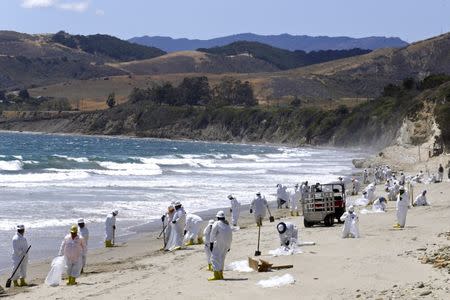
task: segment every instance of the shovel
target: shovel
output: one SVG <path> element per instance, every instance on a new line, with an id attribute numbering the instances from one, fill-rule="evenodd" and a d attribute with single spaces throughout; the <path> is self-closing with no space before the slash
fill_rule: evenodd
<path id="1" fill-rule="evenodd" d="M 254 255 L 256 256 L 260 256 L 261 254 L 260 250 L 259 252 L 260 242 L 260 232 L 261 226 L 258 226 L 258 237 L 257 250 L 256 250 Z"/>
<path id="2" fill-rule="evenodd" d="M 19 263 L 15 269 L 12 275 L 8 278 L 5 286 L 8 288 L 12 287 L 11 286 L 12 279 L 20 266 L 22 263 L 25 257 L 29 251 L 31 247 L 31 245 L 30 245 L 25 253 L 21 259 Z"/>
<path id="3" fill-rule="evenodd" d="M 267 206 L 267 207 L 269 214 L 269 222 L 271 222 L 271 223 L 275 221 L 275 220 L 270 211 L 269 206 Z"/>

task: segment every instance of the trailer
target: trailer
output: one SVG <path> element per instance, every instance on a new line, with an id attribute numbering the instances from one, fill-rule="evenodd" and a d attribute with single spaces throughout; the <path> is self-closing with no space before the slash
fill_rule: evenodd
<path id="1" fill-rule="evenodd" d="M 332 183 L 328 184 L 317 184 L 310 187 L 310 191 L 306 193 L 302 200 L 302 207 L 304 219 L 304 227 L 311 227 L 316 224 L 324 223 L 327 226 L 333 226 L 335 218 L 340 223 L 340 218 L 345 211 L 346 204 L 345 191 L 345 187 L 343 183 Z"/>

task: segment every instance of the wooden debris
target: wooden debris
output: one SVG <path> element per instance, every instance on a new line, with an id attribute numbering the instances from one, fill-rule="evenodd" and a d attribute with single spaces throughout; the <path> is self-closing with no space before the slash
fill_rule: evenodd
<path id="1" fill-rule="evenodd" d="M 258 272 L 268 272 L 272 270 L 277 270 L 284 269 L 293 268 L 293 265 L 285 265 L 275 266 L 269 262 L 261 259 L 258 261 L 249 257 L 248 260 L 249 267 Z"/>

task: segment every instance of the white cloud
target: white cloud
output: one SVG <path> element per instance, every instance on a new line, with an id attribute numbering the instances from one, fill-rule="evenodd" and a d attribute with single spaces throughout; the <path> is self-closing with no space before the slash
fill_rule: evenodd
<path id="1" fill-rule="evenodd" d="M 57 5 L 57 7 L 64 10 L 68 10 L 78 12 L 84 12 L 89 6 L 89 2 L 87 1 L 84 1 L 80 2 L 75 2 L 61 3 Z"/>
<path id="2" fill-rule="evenodd" d="M 56 0 L 23 0 L 22 3 L 22 7 L 27 8 L 33 8 L 46 7 L 50 7 L 56 4 Z"/>
<path id="3" fill-rule="evenodd" d="M 104 16 L 105 15 L 105 11 L 100 9 L 97 9 L 95 12 L 96 15 L 100 16 Z"/>
<path id="4" fill-rule="evenodd" d="M 47 8 L 51 7 L 69 11 L 82 12 L 86 11 L 89 8 L 90 0 L 79 1 L 49 0 L 22 0 L 22 7 L 27 8 Z"/>

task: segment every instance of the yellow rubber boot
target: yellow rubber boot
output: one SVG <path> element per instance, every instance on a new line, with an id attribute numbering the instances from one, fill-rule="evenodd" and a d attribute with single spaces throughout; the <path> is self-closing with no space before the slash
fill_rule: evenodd
<path id="1" fill-rule="evenodd" d="M 184 245 L 189 246 L 194 245 L 193 239 L 191 239 Z"/>
<path id="2" fill-rule="evenodd" d="M 298 210 L 296 213 L 296 216 L 300 216 Z"/>
<path id="3" fill-rule="evenodd" d="M 72 285 L 76 285 L 77 284 L 76 279 L 75 277 L 72 277 Z"/>
<path id="4" fill-rule="evenodd" d="M 224 279 L 223 275 L 223 271 L 219 271 L 219 276 L 222 281 Z"/>
<path id="5" fill-rule="evenodd" d="M 106 248 L 113 247 L 111 240 L 106 240 L 105 242 L 105 246 Z"/>
<path id="6" fill-rule="evenodd" d="M 72 284 L 72 280 L 70 279 L 73 277 L 69 276 L 67 280 L 66 286 L 67 285 L 71 285 Z"/>
<path id="7" fill-rule="evenodd" d="M 203 242 L 204 242 L 202 237 L 198 237 L 197 240 L 198 244 L 203 244 Z"/>
<path id="8" fill-rule="evenodd" d="M 393 225 L 393 228 L 401 228 L 400 224 L 398 223 L 397 223 Z"/>
<path id="9" fill-rule="evenodd" d="M 208 278 L 208 281 L 213 281 L 222 279 L 220 277 L 220 272 L 218 271 L 214 271 L 213 276 L 214 277 Z"/>
<path id="10" fill-rule="evenodd" d="M 13 282 L 13 286 L 15 287 L 19 287 L 20 286 L 18 282 L 18 280 L 14 280 Z"/>
<path id="11" fill-rule="evenodd" d="M 212 264 L 208 264 L 208 266 L 207 270 L 209 271 L 213 271 L 212 266 Z"/>
<path id="12" fill-rule="evenodd" d="M 28 286 L 28 285 L 25 280 L 24 278 L 20 278 L 20 286 L 24 287 L 22 286 Z"/>

